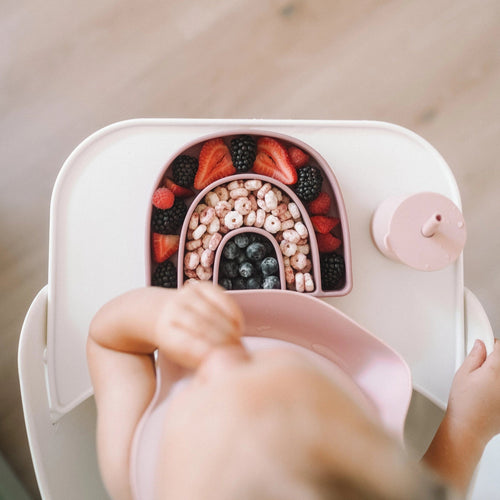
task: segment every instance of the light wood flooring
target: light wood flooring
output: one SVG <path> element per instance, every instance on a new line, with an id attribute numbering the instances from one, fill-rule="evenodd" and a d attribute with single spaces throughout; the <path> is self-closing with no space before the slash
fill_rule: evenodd
<path id="1" fill-rule="evenodd" d="M 460 187 L 469 237 L 465 253 L 465 282 L 480 298 L 496 331 L 500 331 L 500 230 L 500 94 L 500 2 L 496 0 L 336 0 L 195 0 L 188 2 L 153 0 L 46 1 L 4 0 L 0 3 L 0 333 L 0 450 L 32 493 L 37 494 L 25 435 L 17 377 L 17 344 L 22 320 L 34 295 L 47 281 L 49 203 L 53 184 L 63 161 L 82 139 L 107 124 L 128 118 L 153 117 L 371 119 L 393 122 L 414 130 L 433 144 L 450 164 Z"/>

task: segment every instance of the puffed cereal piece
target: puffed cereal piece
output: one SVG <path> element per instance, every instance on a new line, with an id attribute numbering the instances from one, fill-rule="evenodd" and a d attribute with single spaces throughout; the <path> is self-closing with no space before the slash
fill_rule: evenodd
<path id="1" fill-rule="evenodd" d="M 195 240 L 187 241 L 185 245 L 185 248 L 189 251 L 193 251 L 202 246 L 202 242 L 201 239 L 197 239 Z"/>
<path id="2" fill-rule="evenodd" d="M 273 186 L 272 191 L 275 195 L 277 199 L 278 203 L 279 203 L 282 201 L 283 195 L 281 190 L 276 187 L 274 187 Z"/>
<path id="3" fill-rule="evenodd" d="M 244 186 L 247 190 L 252 191 L 254 191 L 259 190 L 262 186 L 262 181 L 259 179 L 250 179 L 244 182 Z"/>
<path id="4" fill-rule="evenodd" d="M 256 212 L 253 210 L 252 209 L 244 218 L 244 225 L 247 226 L 252 226 L 255 224 L 256 218 Z"/>
<path id="5" fill-rule="evenodd" d="M 217 233 L 220 229 L 220 222 L 218 218 L 216 216 L 210 223 L 207 227 L 207 233 L 212 234 Z"/>
<path id="6" fill-rule="evenodd" d="M 295 230 L 291 229 L 288 229 L 283 232 L 283 238 L 288 241 L 292 243 L 296 243 L 300 240 L 300 236 L 299 235 Z"/>
<path id="7" fill-rule="evenodd" d="M 290 259 L 290 263 L 292 267 L 293 268 L 298 271 L 302 271 L 305 267 L 307 259 L 307 257 L 303 254 L 299 252 L 296 252 Z"/>
<path id="8" fill-rule="evenodd" d="M 290 266 L 290 257 L 284 256 L 283 259 L 284 266 Z"/>
<path id="9" fill-rule="evenodd" d="M 282 231 L 278 232 L 275 236 L 275 240 L 279 243 L 280 243 L 284 240 L 283 236 L 283 232 Z"/>
<path id="10" fill-rule="evenodd" d="M 295 274 L 295 287 L 297 292 L 304 292 L 305 290 L 305 285 L 304 274 L 300 272 L 299 272 Z"/>
<path id="11" fill-rule="evenodd" d="M 265 220 L 264 227 L 264 229 L 271 233 L 271 234 L 275 234 L 279 231 L 281 230 L 281 223 L 278 218 L 272 215 L 268 215 Z"/>
<path id="12" fill-rule="evenodd" d="M 234 189 L 229 192 L 231 198 L 235 200 L 236 200 L 239 198 L 243 197 L 247 198 L 249 194 L 248 190 L 247 190 L 244 188 L 237 188 L 239 189 Z"/>
<path id="13" fill-rule="evenodd" d="M 307 259 L 306 262 L 306 264 L 303 270 L 301 270 L 305 273 L 309 273 L 311 271 L 312 267 L 312 263 L 310 259 Z"/>
<path id="14" fill-rule="evenodd" d="M 205 268 L 211 267 L 214 261 L 214 255 L 215 255 L 214 251 L 213 251 L 209 249 L 205 249 L 201 256 L 200 261 L 201 265 Z"/>
<path id="15" fill-rule="evenodd" d="M 216 215 L 220 218 L 225 216 L 231 209 L 232 208 L 229 202 L 227 201 L 220 201 L 214 206 Z"/>
<path id="16" fill-rule="evenodd" d="M 201 259 L 201 256 L 204 250 L 206 250 L 202 247 L 204 246 L 200 246 L 200 247 L 195 250 L 195 251 L 199 256 Z"/>
<path id="17" fill-rule="evenodd" d="M 264 199 L 258 199 L 257 202 L 258 207 L 266 212 L 268 212 L 270 211 L 266 204 Z"/>
<path id="18" fill-rule="evenodd" d="M 261 228 L 264 224 L 266 217 L 266 212 L 262 209 L 259 208 L 256 212 L 256 220 L 254 226 L 258 228 Z"/>
<path id="19" fill-rule="evenodd" d="M 251 210 L 251 204 L 250 200 L 246 197 L 241 197 L 235 200 L 235 205 L 234 207 L 237 212 L 244 216 L 249 214 Z"/>
<path id="20" fill-rule="evenodd" d="M 294 202 L 288 204 L 288 209 L 292 216 L 292 218 L 296 220 L 300 218 L 300 211 L 298 207 Z"/>
<path id="21" fill-rule="evenodd" d="M 227 189 L 230 191 L 240 188 L 244 187 L 244 181 L 240 179 L 239 180 L 235 180 L 231 182 L 227 185 Z"/>
<path id="22" fill-rule="evenodd" d="M 194 230 L 190 229 L 187 230 L 187 235 L 186 237 L 188 241 L 193 239 L 193 234 Z"/>
<path id="23" fill-rule="evenodd" d="M 194 212 L 197 213 L 201 213 L 206 207 L 207 209 L 207 205 L 203 203 L 200 203 L 200 204 L 196 206 Z"/>
<path id="24" fill-rule="evenodd" d="M 283 255 L 290 257 L 296 253 L 297 249 L 297 245 L 286 240 L 283 240 L 280 244 L 280 248 Z"/>
<path id="25" fill-rule="evenodd" d="M 239 213 L 238 212 L 233 210 L 227 213 L 224 219 L 225 226 L 230 230 L 236 229 L 242 226 L 243 222 L 243 216 Z"/>
<path id="26" fill-rule="evenodd" d="M 199 281 L 196 276 L 196 272 L 195 271 L 191 271 L 194 273 L 194 276 L 184 281 L 184 284 L 189 284 L 198 283 Z"/>
<path id="27" fill-rule="evenodd" d="M 209 245 L 212 235 L 207 233 L 203 235 L 202 240 L 202 247 L 203 249 L 207 249 Z"/>
<path id="28" fill-rule="evenodd" d="M 307 238 L 308 234 L 308 231 L 306 227 L 303 222 L 297 222 L 295 225 L 295 229 L 301 238 Z"/>
<path id="29" fill-rule="evenodd" d="M 184 273 L 188 278 L 193 279 L 197 281 L 199 281 L 197 274 L 195 269 L 186 269 L 185 268 Z"/>
<path id="30" fill-rule="evenodd" d="M 289 210 L 288 209 L 280 216 L 280 220 L 284 221 L 293 219 L 292 218 L 292 216 Z"/>
<path id="31" fill-rule="evenodd" d="M 306 238 L 301 238 L 297 243 L 298 247 L 299 246 L 305 245 L 309 243 L 308 240 L 307 236 Z"/>
<path id="32" fill-rule="evenodd" d="M 229 192 L 227 188 L 223 186 L 217 186 L 214 190 L 214 191 L 217 195 L 218 196 L 220 201 L 227 201 L 229 198 Z"/>
<path id="33" fill-rule="evenodd" d="M 285 266 L 284 270 L 285 272 L 285 280 L 287 284 L 293 284 L 295 280 L 295 274 L 293 270 L 290 266 Z"/>
<path id="34" fill-rule="evenodd" d="M 210 207 L 215 207 L 216 204 L 220 201 L 218 196 L 214 191 L 210 191 L 210 192 L 206 194 L 205 199 L 205 203 Z"/>
<path id="35" fill-rule="evenodd" d="M 199 220 L 200 216 L 198 212 L 194 212 L 191 217 L 189 223 L 188 228 L 192 230 L 196 229 L 196 228 L 199 224 Z"/>
<path id="36" fill-rule="evenodd" d="M 200 223 L 206 225 L 210 224 L 210 223 L 216 216 L 215 210 L 213 207 L 209 206 L 204 210 L 200 213 L 199 218 Z"/>
<path id="37" fill-rule="evenodd" d="M 266 204 L 268 208 L 268 210 L 273 210 L 277 208 L 278 204 L 278 199 L 274 191 L 272 190 L 267 193 L 266 194 L 264 198 Z"/>
<path id="38" fill-rule="evenodd" d="M 287 219 L 289 220 L 282 221 L 282 230 L 285 231 L 293 228 L 295 224 L 293 220 L 291 219 Z"/>
<path id="39" fill-rule="evenodd" d="M 198 265 L 200 261 L 200 256 L 195 252 L 190 252 L 186 253 L 184 259 L 184 265 L 185 269 L 191 270 L 195 270 Z"/>
<path id="40" fill-rule="evenodd" d="M 271 210 L 272 215 L 276 216 L 281 219 L 279 220 L 282 221 L 283 221 L 282 217 L 285 213 L 287 210 L 287 205 L 281 203 L 275 208 Z"/>
<path id="41" fill-rule="evenodd" d="M 265 183 L 257 192 L 257 198 L 261 199 L 265 199 L 264 198 L 267 192 L 269 192 L 272 188 L 271 184 L 269 183 Z"/>
<path id="42" fill-rule="evenodd" d="M 308 255 L 310 252 L 310 248 L 309 244 L 306 244 L 302 245 L 297 245 L 297 248 L 298 252 L 303 253 L 301 254 Z"/>
<path id="43" fill-rule="evenodd" d="M 200 224 L 193 232 L 193 239 L 196 240 L 200 240 L 200 239 L 206 231 L 207 230 L 207 226 L 203 224 Z"/>
<path id="44" fill-rule="evenodd" d="M 222 236 L 219 232 L 212 234 L 211 237 L 208 247 L 210 250 L 215 251 L 217 248 L 219 244 L 222 239 Z"/>
<path id="45" fill-rule="evenodd" d="M 229 232 L 229 228 L 225 225 L 224 220 L 224 218 L 221 218 L 220 221 L 220 227 L 219 232 L 224 235 Z"/>
<path id="46" fill-rule="evenodd" d="M 311 274 L 307 273 L 304 273 L 305 291 L 309 292 L 314 291 L 315 285 L 314 287 L 314 282 L 312 277 Z"/>
<path id="47" fill-rule="evenodd" d="M 255 211 L 258 209 L 257 199 L 255 195 L 254 194 L 250 194 L 248 197 L 248 198 L 251 203 L 251 208 L 254 212 Z"/>
<path id="48" fill-rule="evenodd" d="M 196 274 L 199 279 L 203 281 L 209 281 L 212 276 L 212 268 L 208 267 L 204 267 L 200 264 L 196 269 Z"/>
<path id="49" fill-rule="evenodd" d="M 282 203 L 288 206 L 288 204 L 289 204 L 291 200 L 290 199 L 286 194 L 282 193 L 282 197 L 281 202 Z"/>

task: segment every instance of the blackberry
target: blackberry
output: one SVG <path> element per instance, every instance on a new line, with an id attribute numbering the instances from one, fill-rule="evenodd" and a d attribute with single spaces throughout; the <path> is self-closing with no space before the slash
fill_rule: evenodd
<path id="1" fill-rule="evenodd" d="M 311 165 L 309 165 L 298 169 L 297 168 L 298 180 L 295 186 L 295 191 L 300 199 L 304 202 L 309 202 L 316 199 L 321 191 L 321 188 L 323 179 L 319 168 Z"/>
<path id="2" fill-rule="evenodd" d="M 198 169 L 198 159 L 196 158 L 185 155 L 180 155 L 173 161 L 172 166 L 172 175 L 174 182 L 180 186 L 184 187 L 189 188 L 193 186 L 196 173 Z"/>
<path id="3" fill-rule="evenodd" d="M 345 275 L 345 262 L 343 256 L 332 253 L 330 254 L 323 254 L 320 258 L 321 280 L 322 288 L 325 290 L 333 290 L 338 288 L 342 281 Z"/>
<path id="4" fill-rule="evenodd" d="M 153 232 L 163 234 L 173 234 L 181 226 L 187 213 L 187 207 L 182 199 L 177 198 L 174 202 L 173 206 L 168 209 L 160 209 L 153 206 L 151 225 Z"/>
<path id="5" fill-rule="evenodd" d="M 152 279 L 152 286 L 157 286 L 167 288 L 177 288 L 177 271 L 173 263 L 167 260 L 159 264 L 153 274 Z"/>
<path id="6" fill-rule="evenodd" d="M 256 157 L 256 144 L 253 138 L 248 135 L 241 135 L 231 140 L 230 152 L 231 152 L 232 163 L 238 172 L 245 172 L 251 169 Z"/>

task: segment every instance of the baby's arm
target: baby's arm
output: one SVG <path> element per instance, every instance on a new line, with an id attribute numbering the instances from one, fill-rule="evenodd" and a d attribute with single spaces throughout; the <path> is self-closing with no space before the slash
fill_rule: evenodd
<path id="1" fill-rule="evenodd" d="M 214 346 L 224 344 L 239 343 L 242 326 L 241 312 L 232 300 L 218 288 L 210 284 L 201 284 L 173 290 L 152 287 L 135 290 L 115 298 L 100 309 L 91 323 L 87 345 L 88 364 L 94 388 L 98 414 L 97 440 L 100 468 L 108 491 L 113 498 L 131 499 L 128 477 L 130 448 L 137 424 L 152 398 L 155 389 L 154 352 L 158 347 L 173 361 L 185 368 L 195 369 Z"/>
<path id="2" fill-rule="evenodd" d="M 487 443 L 496 434 L 500 432 L 500 342 L 496 339 L 493 352 L 487 358 L 486 349 L 483 343 L 478 341 L 455 375 L 445 416 L 432 442 L 423 459 L 427 464 L 446 480 L 465 493 L 467 489 Z"/>

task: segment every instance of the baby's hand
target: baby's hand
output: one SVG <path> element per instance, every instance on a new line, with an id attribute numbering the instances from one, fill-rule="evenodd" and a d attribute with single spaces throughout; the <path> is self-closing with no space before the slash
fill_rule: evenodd
<path id="1" fill-rule="evenodd" d="M 242 334 L 243 318 L 241 311 L 237 305 L 221 287 L 206 283 L 187 284 L 170 296 L 159 316 L 156 329 L 157 343 L 160 349 L 170 358 L 182 366 L 193 369 L 197 368 L 200 363 L 213 348 L 222 345 L 238 345 Z"/>
<path id="2" fill-rule="evenodd" d="M 465 432 L 470 433 L 482 440 L 484 445 L 495 435 L 500 433 L 500 341 L 496 339 L 493 352 L 487 357 L 485 345 L 478 340 L 455 375 L 452 385 L 447 413 L 450 418 Z"/>

